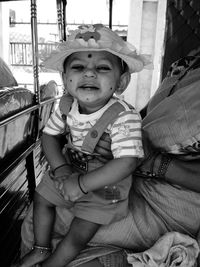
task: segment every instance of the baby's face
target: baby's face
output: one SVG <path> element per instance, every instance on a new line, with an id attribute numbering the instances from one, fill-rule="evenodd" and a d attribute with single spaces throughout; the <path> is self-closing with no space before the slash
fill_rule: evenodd
<path id="1" fill-rule="evenodd" d="M 121 74 L 121 62 L 119 58 L 106 51 L 94 51 L 90 52 L 77 52 L 72 54 L 67 60 L 65 64 L 65 72 L 63 76 L 65 86 L 68 92 L 78 100 L 80 107 L 81 112 L 87 114 L 92 113 L 98 110 L 104 106 L 108 101 L 115 91 L 119 83 L 120 78 Z"/>

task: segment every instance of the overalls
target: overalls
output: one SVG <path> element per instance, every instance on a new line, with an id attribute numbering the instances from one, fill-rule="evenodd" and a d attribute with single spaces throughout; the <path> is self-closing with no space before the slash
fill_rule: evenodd
<path id="1" fill-rule="evenodd" d="M 116 118 L 124 109 L 123 105 L 118 102 L 115 103 L 108 108 L 94 126 L 90 129 L 83 142 L 81 152 L 85 151 L 81 157 L 77 155 L 78 151 L 73 146 L 70 139 L 70 133 L 67 124 L 67 116 L 70 110 L 73 98 L 68 95 L 64 95 L 61 99 L 59 105 L 63 120 L 65 121 L 66 127 L 66 133 L 67 143 L 65 146 L 63 151 L 74 172 L 82 173 L 86 173 L 96 169 L 104 165 L 99 159 L 98 154 L 93 152 L 100 138 L 103 138 L 102 134 L 104 133 L 108 125 L 112 123 Z M 98 213 L 98 208 L 102 211 L 104 210 L 109 214 L 109 218 L 107 222 L 106 215 L 102 213 L 100 221 L 105 221 L 102 223 L 109 223 L 114 220 L 118 220 L 125 216 L 127 211 L 128 205 L 127 203 L 129 190 L 131 186 L 131 176 L 130 176 L 115 184 L 106 186 L 101 189 L 91 192 L 81 198 L 81 202 L 87 203 L 88 207 L 95 209 Z M 102 215 L 104 218 L 103 220 Z"/>

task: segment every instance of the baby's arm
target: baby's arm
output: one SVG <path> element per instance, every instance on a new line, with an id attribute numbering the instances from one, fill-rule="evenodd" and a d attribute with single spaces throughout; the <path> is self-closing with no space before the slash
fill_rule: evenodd
<path id="1" fill-rule="evenodd" d="M 45 133 L 43 133 L 42 138 L 42 145 L 43 151 L 50 166 L 53 171 L 55 177 L 66 175 L 66 176 L 72 174 L 70 165 L 68 165 L 64 156 L 62 152 L 62 144 L 61 139 L 62 141 L 62 135 L 49 135 Z"/>
<path id="2" fill-rule="evenodd" d="M 122 180 L 132 174 L 135 169 L 137 165 L 137 157 L 125 157 L 123 158 L 114 159 L 109 162 L 103 166 L 99 168 L 84 175 L 72 174 L 63 184 L 62 191 L 63 189 L 63 195 L 66 195 L 68 201 L 68 196 L 71 201 L 75 201 L 79 198 L 83 196 L 85 191 L 85 193 L 99 189 L 107 185 L 112 185 L 110 184 L 116 183 Z"/>
<path id="3" fill-rule="evenodd" d="M 139 160 L 135 157 L 125 157 L 121 158 L 113 159 L 103 166 L 93 171 L 92 171 L 81 177 L 81 183 L 86 191 L 93 191 L 108 185 L 119 182 L 133 173 L 133 172 L 137 166 L 137 160 Z"/>

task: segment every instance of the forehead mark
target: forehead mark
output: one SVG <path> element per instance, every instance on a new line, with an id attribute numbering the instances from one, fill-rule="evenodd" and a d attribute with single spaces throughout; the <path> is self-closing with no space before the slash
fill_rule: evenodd
<path id="1" fill-rule="evenodd" d="M 92 58 L 92 54 L 88 54 L 88 58 Z"/>

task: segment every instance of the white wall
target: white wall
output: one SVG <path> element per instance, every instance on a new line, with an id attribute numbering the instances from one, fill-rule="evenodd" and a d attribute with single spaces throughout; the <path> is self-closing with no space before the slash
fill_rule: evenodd
<path id="1" fill-rule="evenodd" d="M 9 65 L 9 10 L 8 6 L 5 1 L 5 3 L 0 3 L 0 57 L 3 58 Z"/>
<path id="2" fill-rule="evenodd" d="M 139 52 L 139 53 L 151 55 L 154 66 L 154 70 L 143 70 L 137 74 L 132 74 L 131 82 L 128 88 L 124 93 L 125 99 L 133 105 L 139 110 L 145 105 L 156 90 L 160 81 L 160 70 L 162 57 L 163 53 L 163 49 L 165 26 L 165 16 L 167 0 L 129 0 L 130 7 L 129 12 L 129 18 L 127 40 L 135 46 Z"/>

